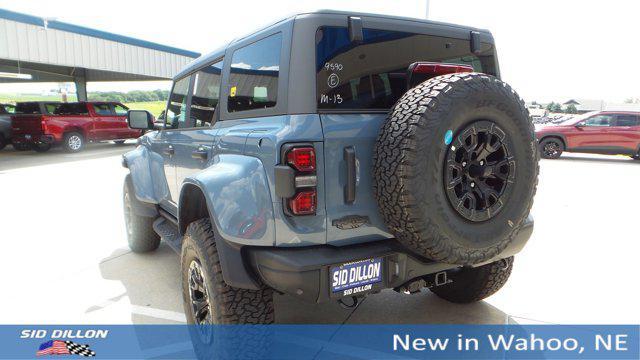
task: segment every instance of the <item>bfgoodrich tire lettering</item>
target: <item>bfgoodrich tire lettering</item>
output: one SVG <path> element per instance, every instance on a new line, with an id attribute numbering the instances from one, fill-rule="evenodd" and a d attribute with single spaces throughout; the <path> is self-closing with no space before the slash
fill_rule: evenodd
<path id="1" fill-rule="evenodd" d="M 446 75 L 433 78 L 408 91 L 394 106 L 379 133 L 374 152 L 374 191 L 380 211 L 389 229 L 400 242 L 419 255 L 438 261 L 462 265 L 479 263 L 490 259 L 503 250 L 514 238 L 529 213 L 537 185 L 538 167 L 538 155 L 533 127 L 523 102 L 509 86 L 493 76 L 476 73 Z M 445 180 L 446 156 L 461 135 L 461 131 L 473 122 L 488 121 L 498 126 L 510 141 L 513 161 L 513 183 L 498 213 L 483 221 L 472 221 L 460 215 L 447 197 Z"/>
<path id="2" fill-rule="evenodd" d="M 222 270 L 216 247 L 216 235 L 209 219 L 199 219 L 188 226 L 183 242 L 181 259 L 182 265 L 182 282 L 184 306 L 188 324 L 196 323 L 190 295 L 189 270 L 194 262 L 198 263 L 203 274 L 209 305 L 209 314 L 201 314 L 200 318 L 208 318 L 214 324 L 269 324 L 274 322 L 273 290 L 266 287 L 256 290 L 241 289 L 232 287 L 226 284 L 223 279 Z"/>

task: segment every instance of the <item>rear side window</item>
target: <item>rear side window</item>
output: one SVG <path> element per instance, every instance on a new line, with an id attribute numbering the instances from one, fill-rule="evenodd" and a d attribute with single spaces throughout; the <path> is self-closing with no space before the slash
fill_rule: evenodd
<path id="1" fill-rule="evenodd" d="M 222 60 L 199 71 L 194 74 L 194 80 L 193 91 L 191 99 L 191 109 L 190 116 L 194 122 L 193 127 L 207 127 L 214 123 L 214 115 L 219 102 L 220 95 L 221 75 L 223 64 Z"/>
<path id="2" fill-rule="evenodd" d="M 282 43 L 282 34 L 278 33 L 239 49 L 234 52 L 231 62 L 229 81 L 228 111 L 233 112 L 274 107 L 277 101 L 280 55 Z"/>
<path id="3" fill-rule="evenodd" d="M 317 105 L 319 109 L 354 110 L 368 109 L 375 110 L 389 109 L 407 90 L 407 70 L 410 64 L 421 61 L 459 64 L 473 66 L 474 71 L 496 74 L 494 59 L 492 45 L 482 43 L 483 55 L 477 56 L 471 53 L 469 41 L 465 40 L 395 31 L 368 29 L 363 30 L 364 40 L 358 44 L 351 43 L 347 27 L 320 27 L 316 34 Z"/>
<path id="4" fill-rule="evenodd" d="M 627 127 L 638 126 L 640 125 L 640 122 L 638 116 L 633 114 L 620 114 L 616 115 L 616 126 L 623 126 Z"/>
<path id="5" fill-rule="evenodd" d="M 93 104 L 94 110 L 95 111 L 97 115 L 105 116 L 109 116 L 113 115 L 112 109 L 110 104 Z"/>
<path id="6" fill-rule="evenodd" d="M 18 114 L 40 114 L 40 107 L 38 103 L 17 103 L 15 113 Z"/>
<path id="7" fill-rule="evenodd" d="M 64 103 L 57 106 L 53 113 L 55 115 L 88 115 L 87 105 L 83 103 Z"/>

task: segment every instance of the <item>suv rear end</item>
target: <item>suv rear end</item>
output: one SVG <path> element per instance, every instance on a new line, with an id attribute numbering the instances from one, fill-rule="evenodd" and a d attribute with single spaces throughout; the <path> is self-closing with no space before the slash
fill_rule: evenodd
<path id="1" fill-rule="evenodd" d="M 476 29 L 409 19 L 366 15 L 358 16 L 338 12 L 326 14 L 313 14 L 301 15 L 296 18 L 292 43 L 289 88 L 289 107 L 292 114 L 312 109 L 319 114 L 323 135 L 323 173 L 318 176 L 324 180 L 324 201 L 327 219 L 326 244 L 341 245 L 378 240 L 392 237 L 380 217 L 372 191 L 372 164 L 374 144 L 382 123 L 395 103 L 409 88 L 409 66 L 417 61 L 467 65 L 479 72 L 499 76 L 497 59 L 493 39 L 489 32 Z M 362 26 L 363 39 L 350 40 L 350 28 Z M 435 75 L 422 74 L 418 80 L 414 74 L 413 83 L 421 82 Z M 480 44 L 472 44 L 472 37 Z M 474 54 L 472 45 L 477 47 Z M 316 39 L 312 44 L 308 39 Z"/>
<path id="2" fill-rule="evenodd" d="M 161 239 L 181 253 L 185 311 L 190 322 L 273 322 L 273 290 L 312 302 L 354 299 L 388 288 L 411 293 L 428 286 L 441 297 L 454 302 L 473 302 L 491 295 L 506 282 L 516 255 L 530 238 L 533 224 L 529 214 L 537 181 L 537 158 L 533 128 L 522 98 L 500 79 L 491 33 L 467 27 L 377 15 L 323 11 L 285 19 L 197 60 L 175 77 L 164 130 L 144 135 L 137 150 L 125 154 L 122 164 L 132 172 L 125 181 L 124 200 L 130 246 L 135 251 L 153 251 Z M 129 125 L 137 129 L 150 129 L 153 118 L 147 111 L 129 111 Z M 192 305 L 200 302 L 230 310 L 225 318 Z M 244 308 L 233 298 L 254 298 L 256 306 Z M 203 300 L 202 286 L 214 295 Z M 190 279 L 209 279 L 194 285 Z M 205 102 L 210 115 L 201 114 Z"/>

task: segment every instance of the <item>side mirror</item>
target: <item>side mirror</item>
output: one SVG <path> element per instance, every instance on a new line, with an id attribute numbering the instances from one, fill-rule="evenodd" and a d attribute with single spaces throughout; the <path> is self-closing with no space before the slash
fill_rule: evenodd
<path id="1" fill-rule="evenodd" d="M 579 124 L 575 124 L 575 126 L 577 129 L 581 129 L 586 126 L 585 125 L 584 123 L 577 123 Z"/>
<path id="2" fill-rule="evenodd" d="M 147 130 L 154 129 L 154 123 L 153 125 L 154 118 L 152 114 L 145 110 L 129 110 L 127 114 L 127 121 L 130 128 L 134 129 L 138 129 Z"/>

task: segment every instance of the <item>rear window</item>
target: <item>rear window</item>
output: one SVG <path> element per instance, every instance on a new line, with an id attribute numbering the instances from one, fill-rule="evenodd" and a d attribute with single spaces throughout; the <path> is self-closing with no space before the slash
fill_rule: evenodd
<path id="1" fill-rule="evenodd" d="M 63 103 L 58 106 L 53 113 L 56 115 L 88 115 L 87 105 L 83 103 Z"/>
<path id="2" fill-rule="evenodd" d="M 473 66 L 474 71 L 496 74 L 492 45 L 482 43 L 483 54 L 477 56 L 471 53 L 469 40 L 465 40 L 395 31 L 368 29 L 363 30 L 364 41 L 356 45 L 350 42 L 347 27 L 321 27 L 317 30 L 316 39 L 317 103 L 319 109 L 332 110 L 381 110 L 388 109 L 407 91 L 407 69 L 410 64 L 418 61 L 439 62 Z"/>

